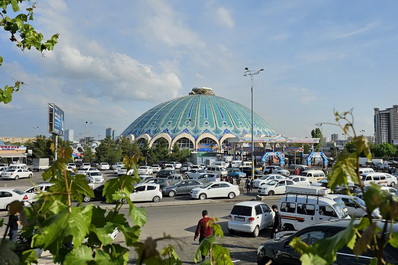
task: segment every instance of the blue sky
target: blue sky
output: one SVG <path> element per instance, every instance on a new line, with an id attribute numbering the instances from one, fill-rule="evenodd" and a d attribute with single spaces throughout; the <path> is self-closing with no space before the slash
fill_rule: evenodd
<path id="1" fill-rule="evenodd" d="M 308 137 L 318 122 L 334 122 L 333 110 L 341 112 L 353 109 L 356 131 L 364 130 L 366 135 L 373 135 L 373 108 L 386 109 L 398 103 L 398 38 L 397 1 L 369 1 L 365 0 L 339 1 L 330 0 L 264 1 L 191 1 L 173 0 L 113 1 L 39 0 L 33 25 L 48 37 L 55 33 L 60 33 L 59 43 L 52 52 L 21 51 L 10 42 L 8 33 L 0 32 L 0 53 L 5 59 L 0 71 L 0 85 L 12 84 L 16 79 L 27 83 L 9 104 L 0 104 L 0 136 L 28 137 L 47 133 L 47 103 L 54 103 L 65 111 L 65 129 L 74 129 L 76 138 L 83 138 L 86 128 L 88 136 L 104 137 L 106 127 L 113 127 L 118 135 L 140 115 L 159 103 L 188 94 L 193 87 L 211 87 L 216 94 L 250 107 L 250 78 L 243 76 L 244 68 L 266 69 L 254 78 L 254 110 L 266 120 L 276 132 L 289 137 Z M 339 128 L 323 124 L 322 129 L 325 136 L 335 133 L 342 134 Z M 86 121 L 92 123 L 85 128 Z"/>

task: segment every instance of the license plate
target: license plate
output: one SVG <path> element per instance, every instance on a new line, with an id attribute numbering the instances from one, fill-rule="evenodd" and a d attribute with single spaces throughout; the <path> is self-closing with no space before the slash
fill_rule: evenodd
<path id="1" fill-rule="evenodd" d="M 243 217 L 236 216 L 235 219 L 235 221 L 245 221 L 245 218 Z"/>

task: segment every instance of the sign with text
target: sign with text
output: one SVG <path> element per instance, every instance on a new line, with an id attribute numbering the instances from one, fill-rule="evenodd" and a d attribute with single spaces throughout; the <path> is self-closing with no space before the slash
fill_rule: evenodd
<path id="1" fill-rule="evenodd" d="M 50 133 L 62 136 L 63 135 L 64 127 L 64 114 L 63 110 L 59 108 L 59 107 L 52 103 L 49 103 L 49 133 Z"/>

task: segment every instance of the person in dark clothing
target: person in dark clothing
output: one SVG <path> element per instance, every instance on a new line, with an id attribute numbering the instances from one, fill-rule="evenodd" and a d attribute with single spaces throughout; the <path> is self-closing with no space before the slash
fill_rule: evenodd
<path id="1" fill-rule="evenodd" d="M 16 214 L 11 214 L 9 217 L 9 222 L 8 220 L 9 228 L 9 237 L 11 241 L 15 241 L 17 237 L 18 227 L 18 226 L 20 223 L 18 215 L 18 213 L 14 213 Z"/>
<path id="2" fill-rule="evenodd" d="M 272 208 L 272 209 L 274 212 L 275 213 L 274 218 L 273 226 L 272 231 L 270 237 L 272 240 L 275 237 L 276 233 L 280 231 L 282 227 L 282 223 L 280 213 L 279 213 L 277 205 L 273 205 Z"/>
<path id="3" fill-rule="evenodd" d="M 213 234 L 213 230 L 212 226 L 214 221 L 212 218 L 208 217 L 208 212 L 207 210 L 203 210 L 202 213 L 202 217 L 199 221 L 197 225 L 196 231 L 195 233 L 194 240 L 199 237 L 199 243 L 200 243 L 207 237 L 212 235 Z M 202 253 L 202 260 L 206 259 L 205 258 L 205 257 Z"/>

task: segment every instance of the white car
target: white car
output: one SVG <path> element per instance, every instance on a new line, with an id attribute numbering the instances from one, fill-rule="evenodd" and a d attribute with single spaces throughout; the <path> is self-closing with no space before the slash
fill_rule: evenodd
<path id="1" fill-rule="evenodd" d="M 367 215 L 366 207 L 366 203 L 361 199 L 355 196 L 346 195 L 338 194 L 332 194 L 326 196 L 333 199 L 336 197 L 342 201 L 347 209 L 347 214 L 354 218 L 359 218 Z M 379 210 L 377 207 L 371 214 L 373 218 L 380 219 L 381 215 Z"/>
<path id="2" fill-rule="evenodd" d="M 124 166 L 122 162 L 115 162 L 117 163 L 113 164 L 111 168 L 117 172 L 119 168 Z"/>
<path id="3" fill-rule="evenodd" d="M 207 172 L 203 169 L 191 169 L 184 173 L 188 176 L 188 178 L 192 179 L 196 179 L 197 178 L 201 175 L 206 173 Z"/>
<path id="4" fill-rule="evenodd" d="M 180 162 L 173 162 L 173 165 L 175 169 L 181 169 L 182 165 Z"/>
<path id="5" fill-rule="evenodd" d="M 394 176 L 390 174 L 386 173 L 383 174 L 386 176 L 387 184 L 388 186 L 393 187 L 397 184 L 397 178 Z"/>
<path id="6" fill-rule="evenodd" d="M 258 188 L 262 185 L 271 180 L 279 180 L 286 179 L 286 177 L 279 174 L 270 174 L 263 176 L 261 178 L 253 180 L 253 188 Z"/>
<path id="7" fill-rule="evenodd" d="M 271 173 L 278 174 L 286 176 L 289 176 L 290 174 L 289 170 L 283 168 L 279 166 L 266 166 L 263 171 L 263 174 L 269 174 Z"/>
<path id="8" fill-rule="evenodd" d="M 263 185 L 260 186 L 258 190 L 258 194 L 261 195 L 269 195 L 271 196 L 277 194 L 285 194 L 286 192 L 286 186 L 291 185 L 297 185 L 293 181 L 285 179 L 286 180 L 271 180 Z"/>
<path id="9" fill-rule="evenodd" d="M 156 164 L 153 164 L 152 167 L 153 173 L 156 173 L 160 171 L 161 169 L 160 165 Z"/>
<path id="10" fill-rule="evenodd" d="M 232 199 L 240 195 L 240 193 L 239 186 L 231 184 L 231 183 L 223 181 L 218 181 L 216 182 L 211 182 L 202 188 L 195 188 L 191 190 L 190 194 L 192 198 L 199 199 L 203 200 L 207 198 L 211 198 L 226 197 Z"/>
<path id="11" fill-rule="evenodd" d="M 17 180 L 20 178 L 31 178 L 33 175 L 34 174 L 30 171 L 26 169 L 8 169 L 1 174 L 1 178 L 4 179 L 12 179 Z"/>
<path id="12" fill-rule="evenodd" d="M 83 169 L 79 169 L 77 172 L 77 174 L 81 174 L 86 175 L 90 172 L 100 172 L 97 168 L 91 167 L 92 168 Z"/>
<path id="13" fill-rule="evenodd" d="M 118 177 L 119 176 L 124 175 L 133 175 L 134 173 L 134 169 L 130 169 L 128 172 L 127 169 L 123 166 L 119 168 L 117 172 Z"/>
<path id="14" fill-rule="evenodd" d="M 26 193 L 35 193 L 44 192 L 48 190 L 49 188 L 50 187 L 54 185 L 54 183 L 44 182 L 43 182 L 36 185 L 25 190 Z"/>
<path id="15" fill-rule="evenodd" d="M 291 181 L 295 182 L 295 185 L 305 186 L 309 186 L 311 185 L 307 178 L 302 176 L 296 175 L 292 175 L 288 177 L 291 179 L 289 180 L 293 180 Z"/>
<path id="16" fill-rule="evenodd" d="M 163 169 L 166 170 L 175 170 L 175 168 L 173 164 L 165 164 Z"/>
<path id="17" fill-rule="evenodd" d="M 141 175 L 149 175 L 153 174 L 153 170 L 152 167 L 148 166 L 140 166 L 138 169 L 138 174 Z"/>
<path id="18" fill-rule="evenodd" d="M 77 168 L 76 164 L 74 163 L 69 163 L 68 162 L 67 167 L 69 167 L 73 170 L 76 170 Z"/>
<path id="19" fill-rule="evenodd" d="M 86 179 L 88 182 L 96 184 L 102 184 L 104 182 L 104 178 L 102 173 L 98 171 L 94 171 L 90 172 L 87 172 L 86 177 L 87 175 Z"/>
<path id="20" fill-rule="evenodd" d="M 212 173 L 204 173 L 202 174 L 195 178 L 193 178 L 203 182 L 208 182 L 221 181 L 221 176 L 220 174 Z"/>
<path id="21" fill-rule="evenodd" d="M 159 184 L 147 183 L 142 183 L 135 186 L 134 190 L 130 195 L 130 197 L 131 201 L 135 202 L 142 201 L 148 201 L 159 202 L 162 198 L 162 192 Z"/>
<path id="22" fill-rule="evenodd" d="M 0 188 L 0 209 L 8 210 L 9 208 L 10 203 L 14 202 L 15 201 L 19 201 L 23 202 L 25 206 L 30 206 L 33 200 L 33 198 L 35 194 L 29 194 L 21 190 L 12 188 L 2 188 L 4 187 Z"/>
<path id="23" fill-rule="evenodd" d="M 98 170 L 109 170 L 110 168 L 110 167 L 109 163 L 105 162 L 100 162 L 102 163 L 99 163 L 98 167 L 97 165 Z"/>
<path id="24" fill-rule="evenodd" d="M 87 169 L 91 168 L 91 164 L 89 163 L 84 163 L 78 168 L 81 169 Z"/>
<path id="25" fill-rule="evenodd" d="M 274 217 L 274 213 L 267 204 L 263 202 L 255 201 L 246 201 L 244 202 L 240 202 L 234 205 L 228 217 L 228 231 L 232 234 L 236 231 L 250 233 L 256 237 L 259 235 L 259 231 L 264 229 L 269 226 L 272 226 Z"/>

